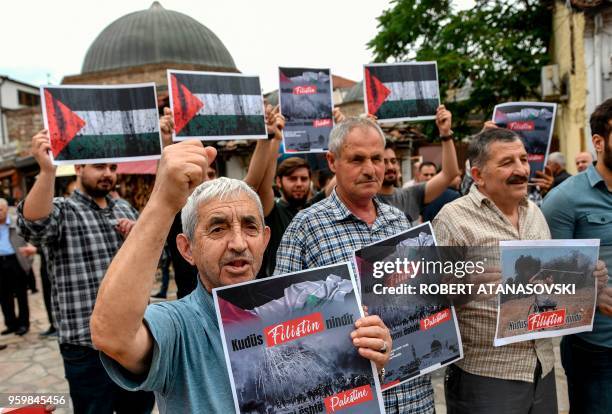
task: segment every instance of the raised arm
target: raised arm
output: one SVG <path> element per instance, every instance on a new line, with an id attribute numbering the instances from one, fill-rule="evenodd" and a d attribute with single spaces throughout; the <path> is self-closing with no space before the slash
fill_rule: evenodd
<path id="1" fill-rule="evenodd" d="M 259 140 L 256 145 L 255 150 L 251 158 L 248 171 L 244 181 L 252 187 L 258 194 L 261 200 L 263 207 L 265 217 L 269 214 L 273 207 L 274 203 L 274 194 L 272 188 L 272 183 L 275 175 L 277 163 L 277 156 L 282 138 L 282 130 L 285 124 L 284 118 L 280 113 L 279 106 L 273 107 L 267 104 L 266 109 L 266 120 L 268 133 L 271 138 L 267 140 Z"/>
<path id="2" fill-rule="evenodd" d="M 101 284 L 90 323 L 93 343 L 96 347 L 132 373 L 143 374 L 149 370 L 153 341 L 151 334 L 143 321 L 151 290 L 154 282 L 152 276 L 155 270 L 174 217 L 183 206 L 191 193 L 205 178 L 208 165 L 216 157 L 216 149 L 209 147 L 204 148 L 200 141 L 191 140 L 168 146 L 164 149 L 153 191 L 150 199 L 126 240 L 112 261 Z"/>
<path id="3" fill-rule="evenodd" d="M 456 150 L 452 139 L 442 141 L 442 168 L 439 174 L 437 174 L 430 180 L 426 183 L 425 190 L 424 203 L 426 204 L 431 202 L 441 195 L 448 187 L 451 183 L 460 173 L 457 158 Z M 437 108 L 436 119 L 436 125 L 438 126 L 440 137 L 448 137 L 452 135 L 451 125 L 452 123 L 452 114 L 442 104 Z"/>
<path id="4" fill-rule="evenodd" d="M 23 215 L 26 220 L 34 221 L 46 218 L 51 214 L 53 207 L 53 202 L 56 168 L 52 163 L 49 152 L 51 148 L 48 130 L 45 129 L 40 131 L 32 138 L 31 151 L 40 168 L 40 173 L 32 188 L 25 199 L 23 207 Z"/>

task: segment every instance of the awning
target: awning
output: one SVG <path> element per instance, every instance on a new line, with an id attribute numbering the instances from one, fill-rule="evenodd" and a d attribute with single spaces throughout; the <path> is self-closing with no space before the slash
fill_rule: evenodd
<path id="1" fill-rule="evenodd" d="M 158 160 L 147 160 L 143 161 L 139 161 L 127 162 L 118 163 L 117 174 L 148 174 L 155 175 L 156 173 Z"/>

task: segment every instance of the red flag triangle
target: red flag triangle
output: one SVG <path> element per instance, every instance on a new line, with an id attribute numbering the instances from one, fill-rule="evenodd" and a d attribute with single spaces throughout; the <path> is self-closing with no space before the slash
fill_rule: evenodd
<path id="1" fill-rule="evenodd" d="M 183 84 L 179 83 L 174 74 L 172 77 L 172 88 L 174 112 L 175 128 L 176 133 L 180 132 L 205 104 L 189 91 Z"/>
<path id="2" fill-rule="evenodd" d="M 45 101 L 47 117 L 49 126 L 50 142 L 53 155 L 57 157 L 61 151 L 65 148 L 82 128 L 86 122 L 73 112 L 73 111 L 60 101 L 53 97 L 49 91 L 45 89 Z"/>
<path id="3" fill-rule="evenodd" d="M 280 72 L 280 82 L 283 83 L 290 83 L 291 81 L 282 71 L 278 71 Z"/>
<path id="4" fill-rule="evenodd" d="M 391 92 L 383 83 L 374 76 L 370 74 L 370 71 L 366 68 L 365 70 L 367 95 L 368 111 L 371 114 L 375 114 Z"/>

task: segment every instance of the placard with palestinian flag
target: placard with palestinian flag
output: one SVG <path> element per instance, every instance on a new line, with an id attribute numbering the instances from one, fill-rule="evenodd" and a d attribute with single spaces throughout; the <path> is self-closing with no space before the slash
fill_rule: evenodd
<path id="1" fill-rule="evenodd" d="M 409 62 L 407 63 L 379 64 L 370 64 L 364 65 L 364 101 L 366 113 L 375 115 L 380 122 L 418 121 L 435 119 L 436 110 L 440 103 L 440 99 L 437 68 L 437 62 Z"/>
<path id="2" fill-rule="evenodd" d="M 159 159 L 162 149 L 155 83 L 150 83 L 125 85 L 78 85 L 42 86 L 40 89 L 43 100 L 42 108 L 44 124 L 49 131 L 52 156 L 54 165 L 130 161 Z"/>
<path id="3" fill-rule="evenodd" d="M 264 106 L 261 90 L 259 77 L 233 73 L 204 72 L 168 70 L 168 86 L 170 93 L 170 105 L 174 115 L 175 129 L 173 137 L 174 141 L 179 141 L 195 138 L 205 140 L 262 139 L 267 137 Z"/>
<path id="4" fill-rule="evenodd" d="M 362 304 L 368 307 L 368 312 L 381 318 L 390 331 L 393 342 L 393 348 L 382 385 L 383 390 L 390 389 L 459 360 L 463 357 L 463 348 L 455 310 L 448 298 L 442 295 L 430 295 L 422 293 L 421 287 L 443 284 L 439 274 L 424 265 L 429 264 L 441 263 L 435 237 L 430 221 L 396 235 L 365 246 L 354 252 L 354 262 L 357 270 Z"/>
<path id="5" fill-rule="evenodd" d="M 284 152 L 289 153 L 310 153 L 325 152 L 328 148 L 329 136 L 334 124 L 333 120 L 332 81 L 330 69 L 295 68 L 288 68 L 280 67 L 279 72 L 280 83 L 279 92 L 279 100 L 281 112 L 285 118 L 286 122 L 283 130 Z"/>
<path id="6" fill-rule="evenodd" d="M 530 179 L 534 179 L 536 171 L 543 171 L 546 164 L 552 138 L 555 118 L 556 114 L 556 103 L 530 102 L 510 102 L 494 106 L 493 120 L 497 126 L 515 131 L 520 136 L 522 140 L 528 155 L 528 161 L 530 165 Z"/>
<path id="7" fill-rule="evenodd" d="M 383 400 L 375 364 L 360 356 L 349 335 L 355 328 L 355 322 L 364 315 L 356 294 L 356 286 L 349 262 L 295 273 L 251 281 L 213 289 L 213 294 L 235 406 L 236 413 L 325 413 L 369 414 L 384 413 Z"/>

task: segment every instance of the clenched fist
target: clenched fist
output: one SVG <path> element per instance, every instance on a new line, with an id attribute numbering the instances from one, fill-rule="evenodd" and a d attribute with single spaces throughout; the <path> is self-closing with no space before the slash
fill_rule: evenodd
<path id="1" fill-rule="evenodd" d="M 212 147 L 204 147 L 199 140 L 187 140 L 164 148 L 158 170 L 155 185 L 151 196 L 152 200 L 172 209 L 175 214 L 182 208 L 195 188 L 205 180 L 208 166 L 214 161 L 217 153 L 216 149 Z"/>

